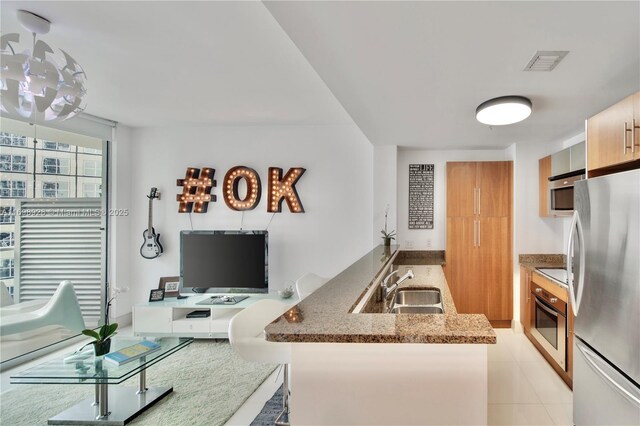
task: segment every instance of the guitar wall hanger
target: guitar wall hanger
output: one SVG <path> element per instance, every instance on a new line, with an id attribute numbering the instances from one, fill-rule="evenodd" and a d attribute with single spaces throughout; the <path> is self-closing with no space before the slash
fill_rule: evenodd
<path id="1" fill-rule="evenodd" d="M 155 232 L 152 223 L 153 200 L 156 199 L 160 200 L 161 194 L 155 187 L 152 187 L 148 196 L 149 201 L 149 205 L 148 228 L 143 231 L 143 243 L 140 249 L 140 254 L 147 259 L 151 259 L 159 257 L 163 252 L 163 248 L 160 242 L 160 234 Z"/>

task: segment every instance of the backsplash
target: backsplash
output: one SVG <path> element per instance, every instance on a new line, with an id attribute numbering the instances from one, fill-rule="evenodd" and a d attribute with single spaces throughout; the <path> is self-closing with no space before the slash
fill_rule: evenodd
<path id="1" fill-rule="evenodd" d="M 421 250 L 400 250 L 394 262 L 397 265 L 445 265 L 445 250 L 439 250 L 427 251 Z"/>
<path id="2" fill-rule="evenodd" d="M 545 264 L 562 265 L 562 266 L 566 265 L 566 254 L 519 254 L 519 264 Z"/>

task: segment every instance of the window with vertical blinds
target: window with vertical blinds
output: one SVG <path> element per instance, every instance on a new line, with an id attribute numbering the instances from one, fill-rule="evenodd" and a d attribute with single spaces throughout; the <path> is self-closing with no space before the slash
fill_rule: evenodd
<path id="1" fill-rule="evenodd" d="M 103 206 L 101 198 L 71 198 L 51 200 L 19 200 L 17 205 L 16 226 L 19 235 L 16 239 L 15 274 L 16 290 L 20 302 L 37 299 L 50 299 L 62 280 L 71 280 L 78 298 L 85 322 L 88 327 L 96 326 L 101 317 L 101 306 L 104 300 L 105 264 L 105 217 L 102 213 Z"/>

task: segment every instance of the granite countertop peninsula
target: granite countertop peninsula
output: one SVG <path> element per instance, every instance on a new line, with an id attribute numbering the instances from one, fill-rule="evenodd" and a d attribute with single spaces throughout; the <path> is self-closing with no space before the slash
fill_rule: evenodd
<path id="1" fill-rule="evenodd" d="M 392 262 L 397 265 L 398 246 L 385 247 L 378 246 L 270 324 L 265 329 L 267 340 L 277 342 L 352 343 L 411 343 L 496 344 L 496 335 L 486 317 L 480 314 L 457 314 L 441 265 L 416 265 L 411 263 L 415 277 L 402 283 L 401 288 L 413 288 L 436 287 L 441 290 L 444 314 L 398 314 L 376 313 L 352 313 L 353 309 L 388 264 Z"/>
<path id="2" fill-rule="evenodd" d="M 519 261 L 520 265 L 531 270 L 535 270 L 535 268 L 566 268 L 566 255 L 562 254 L 519 254 Z"/>

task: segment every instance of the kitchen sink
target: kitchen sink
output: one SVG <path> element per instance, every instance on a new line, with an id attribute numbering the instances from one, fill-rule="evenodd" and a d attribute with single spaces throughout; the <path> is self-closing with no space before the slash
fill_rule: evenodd
<path id="1" fill-rule="evenodd" d="M 408 305 L 412 306 L 419 305 L 435 305 L 441 303 L 441 295 L 439 290 L 417 290 L 409 289 L 405 290 L 401 289 L 396 293 L 393 305 Z"/>
<path id="2" fill-rule="evenodd" d="M 398 289 L 395 295 L 392 303 L 388 312 L 394 314 L 443 314 L 444 310 L 442 303 L 442 297 L 439 289 Z"/>
<path id="3" fill-rule="evenodd" d="M 444 314 L 443 308 L 436 306 L 395 306 L 388 312 L 394 314 Z"/>

